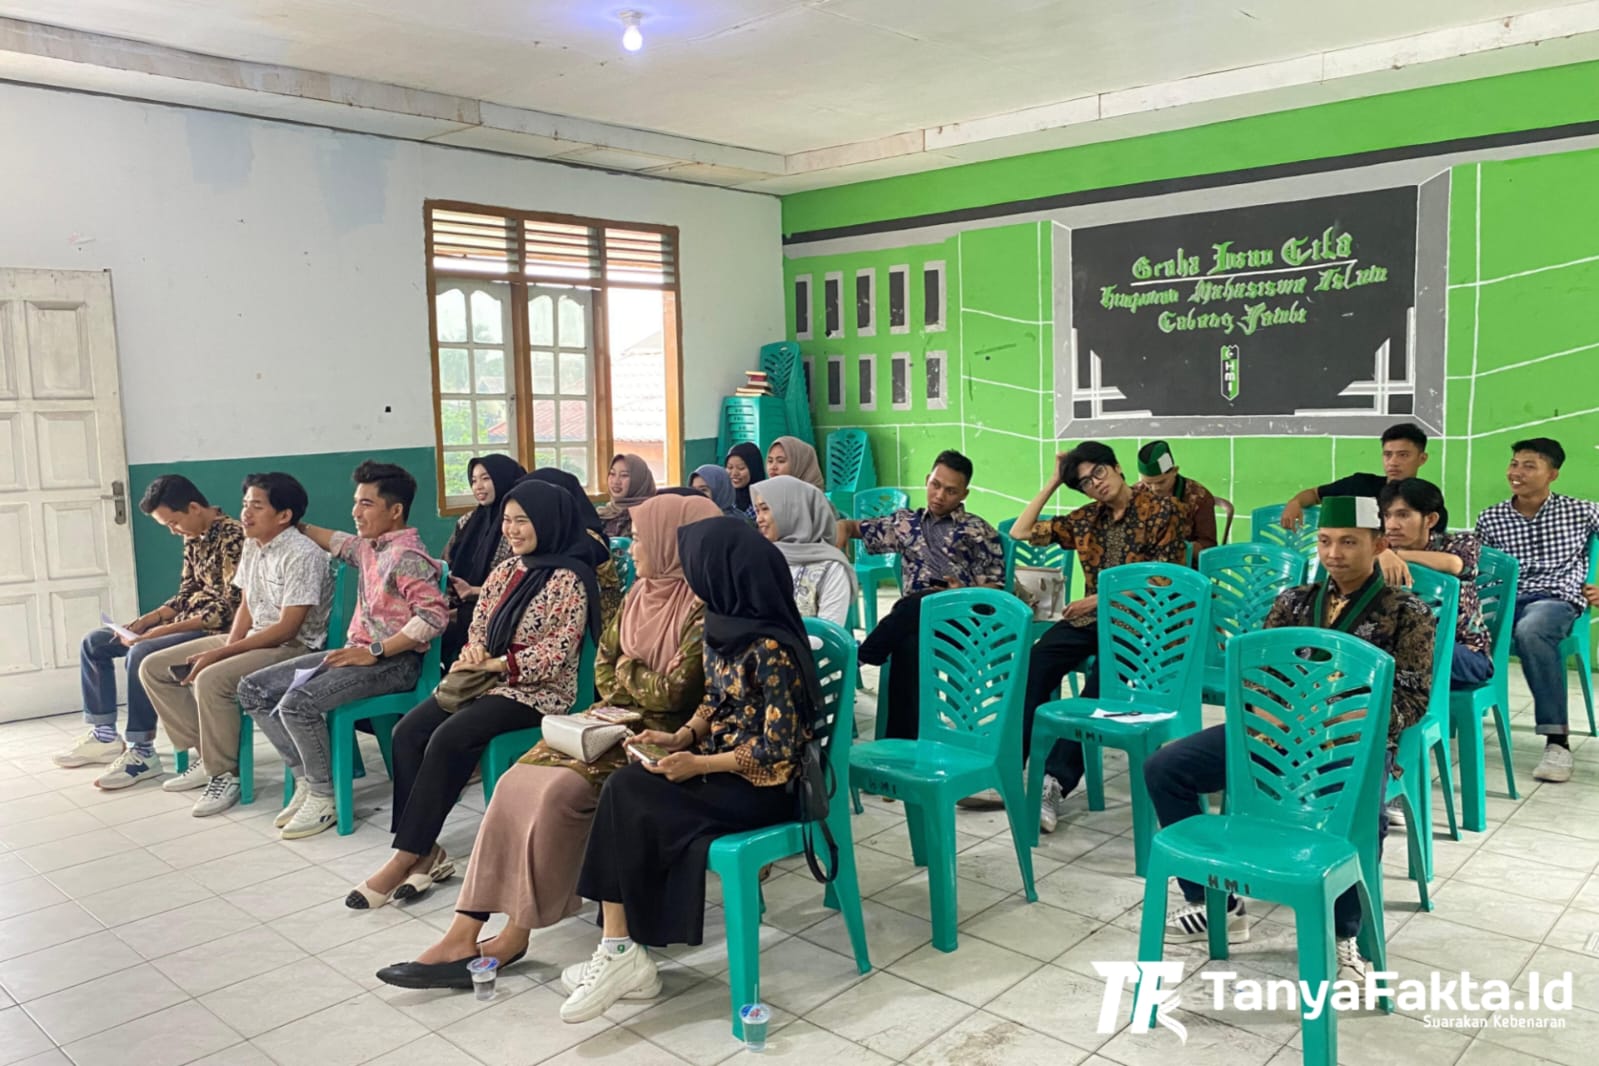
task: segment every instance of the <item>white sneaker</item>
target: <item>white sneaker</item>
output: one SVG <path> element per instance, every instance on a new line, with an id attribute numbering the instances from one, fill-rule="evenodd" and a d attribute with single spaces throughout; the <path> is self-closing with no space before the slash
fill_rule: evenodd
<path id="1" fill-rule="evenodd" d="M 97 788 L 108 791 L 125 789 L 142 781 L 161 777 L 163 769 L 159 753 L 153 753 L 148 757 L 140 755 L 130 746 L 108 768 L 94 783 Z"/>
<path id="2" fill-rule="evenodd" d="M 274 819 L 273 824 L 275 828 L 282 829 L 286 827 L 303 805 L 310 790 L 302 786 L 298 787 L 288 803 Z"/>
<path id="3" fill-rule="evenodd" d="M 183 792 L 205 787 L 210 780 L 210 775 L 205 772 L 202 761 L 194 758 L 190 763 L 188 769 L 162 782 L 163 790 L 169 792 Z"/>
<path id="4" fill-rule="evenodd" d="M 300 839 L 318 834 L 335 825 L 337 819 L 336 804 L 333 797 L 310 794 L 308 789 L 301 787 L 308 795 L 280 831 L 280 838 L 285 840 Z"/>
<path id="5" fill-rule="evenodd" d="M 1051 775 L 1045 774 L 1043 781 L 1043 787 L 1040 811 L 1040 832 L 1046 834 L 1052 834 L 1057 826 L 1061 806 L 1064 797 L 1060 783 Z"/>
<path id="6" fill-rule="evenodd" d="M 1336 980 L 1352 982 L 1364 986 L 1369 969 L 1369 963 L 1359 954 L 1356 938 L 1338 938 L 1335 943 Z"/>
<path id="7" fill-rule="evenodd" d="M 204 790 L 196 801 L 191 813 L 196 817 L 205 817 L 221 813 L 229 809 L 238 802 L 240 795 L 240 781 L 234 774 L 225 773 L 210 777 L 206 783 Z"/>
<path id="8" fill-rule="evenodd" d="M 1404 802 L 1396 798 L 1387 805 L 1387 816 L 1389 831 L 1407 831 L 1408 823 Z"/>
<path id="9" fill-rule="evenodd" d="M 1205 902 L 1186 905 L 1171 916 L 1167 923 L 1164 943 L 1173 944 L 1198 943 L 1208 941 L 1208 917 Z M 1244 901 L 1241 897 L 1235 897 L 1227 908 L 1227 938 L 1229 943 L 1242 943 L 1249 939 L 1249 926 Z"/>
<path id="10" fill-rule="evenodd" d="M 1004 805 L 1003 798 L 997 789 L 990 788 L 958 800 L 956 804 L 958 808 L 974 810 L 986 810 L 1003 809 Z"/>
<path id="11" fill-rule="evenodd" d="M 562 970 L 561 981 L 564 991 L 569 995 L 576 991 L 590 973 L 595 972 L 604 964 L 605 959 L 602 947 L 587 960 L 567 966 Z M 625 993 L 619 998 L 627 1000 L 653 999 L 659 994 L 659 983 L 654 987 L 642 987 Z"/>
<path id="12" fill-rule="evenodd" d="M 78 738 L 72 747 L 52 756 L 52 761 L 58 766 L 64 768 L 76 768 L 88 765 L 100 765 L 112 763 L 123 753 L 127 746 L 120 737 L 111 742 L 102 742 L 95 739 L 92 727 Z"/>
<path id="13" fill-rule="evenodd" d="M 647 993 L 633 998 L 652 998 L 660 993 L 661 983 L 657 970 L 644 945 L 633 944 L 621 951 L 598 949 L 590 964 L 585 966 L 581 982 L 560 1008 L 560 1017 L 567 1023 L 584 1022 L 597 1017 L 630 993 Z"/>
<path id="14" fill-rule="evenodd" d="M 1555 783 L 1562 783 L 1571 780 L 1573 766 L 1573 757 L 1569 748 L 1556 744 L 1546 744 L 1543 756 L 1533 772 L 1533 777 L 1537 780 Z"/>

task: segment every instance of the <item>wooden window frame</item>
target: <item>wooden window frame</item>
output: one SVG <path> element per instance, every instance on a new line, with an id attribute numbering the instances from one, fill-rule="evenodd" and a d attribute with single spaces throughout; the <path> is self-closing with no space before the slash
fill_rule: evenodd
<path id="1" fill-rule="evenodd" d="M 507 347 L 507 375 L 515 422 L 516 459 L 531 470 L 538 443 L 534 436 L 528 307 L 528 288 L 560 282 L 546 277 L 530 277 L 526 267 L 526 223 L 549 223 L 596 229 L 597 277 L 570 282 L 592 292 L 594 424 L 591 428 L 595 466 L 592 475 L 602 480 L 614 450 L 608 293 L 615 288 L 663 292 L 662 326 L 666 419 L 665 459 L 668 483 L 682 481 L 683 411 L 681 239 L 679 226 L 512 208 L 445 199 L 429 199 L 423 201 L 422 216 L 435 443 L 435 473 L 439 515 L 452 516 L 468 512 L 474 506 L 467 502 L 451 502 L 446 494 L 437 319 L 437 287 L 440 279 L 505 282 L 510 288 L 512 328 Z M 511 258 L 503 272 L 438 267 L 432 213 L 437 210 L 504 219 Z M 671 280 L 663 284 L 606 278 L 607 230 L 657 234 L 670 243 L 672 263 Z"/>

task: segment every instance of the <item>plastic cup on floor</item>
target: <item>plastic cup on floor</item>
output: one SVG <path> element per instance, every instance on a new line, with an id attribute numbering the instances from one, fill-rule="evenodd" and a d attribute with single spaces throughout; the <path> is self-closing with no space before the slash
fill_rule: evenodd
<path id="1" fill-rule="evenodd" d="M 746 1004 L 740 1010 L 740 1017 L 743 1028 L 744 1043 L 747 1050 L 754 1052 L 761 1052 L 765 1051 L 768 1025 L 771 1017 L 770 1009 L 764 1003 Z"/>
<path id="2" fill-rule="evenodd" d="M 481 957 L 470 962 L 467 967 L 472 979 L 475 999 L 479 1001 L 491 1001 L 495 996 L 498 960 L 487 957 Z"/>

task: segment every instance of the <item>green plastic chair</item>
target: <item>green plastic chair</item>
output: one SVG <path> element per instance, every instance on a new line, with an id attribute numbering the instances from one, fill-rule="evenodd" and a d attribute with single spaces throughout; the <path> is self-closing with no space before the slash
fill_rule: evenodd
<path id="1" fill-rule="evenodd" d="M 897 799 L 903 802 L 914 858 L 928 869 L 934 947 L 947 953 L 957 947 L 956 866 L 954 812 L 957 800 L 992 787 L 1003 796 L 1028 902 L 1036 901 L 1030 847 L 1037 825 L 1037 805 L 1026 809 L 1020 761 L 1021 718 L 1029 651 L 1028 633 L 1031 613 L 1018 599 L 1000 590 L 970 588 L 944 591 L 921 602 L 919 739 L 891 738 L 856 745 L 850 753 L 850 784 L 862 791 Z"/>
<path id="2" fill-rule="evenodd" d="M 1559 647 L 1561 662 L 1574 656 L 1578 661 L 1578 680 L 1582 690 L 1587 712 L 1591 735 L 1599 736 L 1599 726 L 1596 722 L 1592 683 L 1592 645 L 1591 628 L 1592 608 L 1582 611 L 1574 622 L 1570 632 Z M 1590 538 L 1588 545 L 1588 565 L 1587 582 L 1592 583 L 1599 582 L 1599 538 Z"/>
<path id="3" fill-rule="evenodd" d="M 1246 542 L 1207 549 L 1200 557 L 1198 572 L 1211 582 L 1210 637 L 1206 644 L 1202 687 L 1204 702 L 1220 704 L 1224 701 L 1226 644 L 1232 637 L 1261 629 L 1278 594 L 1290 587 L 1304 583 L 1307 562 L 1303 556 L 1285 547 L 1256 542 Z"/>
<path id="4" fill-rule="evenodd" d="M 1314 558 L 1316 550 L 1316 533 L 1319 520 L 1319 505 L 1303 508 L 1303 521 L 1298 530 L 1291 531 L 1281 528 L 1280 520 L 1285 507 L 1279 504 L 1254 509 L 1251 513 L 1251 541 L 1285 547 L 1307 558 Z"/>
<path id="5" fill-rule="evenodd" d="M 793 821 L 757 830 L 720 837 L 711 844 L 706 865 L 721 878 L 727 951 L 733 1036 L 743 1039 L 740 1006 L 759 1001 L 759 928 L 763 911 L 759 873 L 763 866 L 805 852 L 806 823 Z M 854 639 L 840 627 L 821 619 L 805 618 L 806 632 L 821 646 L 814 653 L 821 684 L 827 734 L 816 739 L 824 745 L 835 783 L 848 781 L 853 698 L 855 693 L 856 647 Z M 871 970 L 856 870 L 850 809 L 836 790 L 825 821 L 839 850 L 837 878 L 825 888 L 824 905 L 842 913 L 860 974 Z M 819 860 L 825 865 L 827 859 L 819 831 L 814 838 Z"/>
<path id="6" fill-rule="evenodd" d="M 610 538 L 609 544 L 611 557 L 616 566 L 620 582 L 621 591 L 624 596 L 636 578 L 636 568 L 631 552 L 632 538 Z"/>
<path id="7" fill-rule="evenodd" d="M 1511 635 L 1519 578 L 1519 562 L 1508 554 L 1483 546 L 1475 582 L 1484 617 L 1490 633 L 1493 676 L 1482 685 L 1450 691 L 1450 728 L 1458 737 L 1462 824 L 1465 829 L 1477 832 L 1486 831 L 1486 770 L 1482 724 L 1483 716 L 1491 709 L 1494 716 L 1509 798 L 1519 799 L 1515 785 L 1509 722 L 1510 707 L 1508 688 Z"/>
<path id="8" fill-rule="evenodd" d="M 1388 799 L 1402 799 L 1407 810 L 1408 874 L 1417 884 L 1422 910 L 1433 910 L 1428 884 L 1433 880 L 1432 779 L 1429 754 L 1436 763 L 1442 787 L 1451 839 L 1460 839 L 1454 803 L 1452 759 L 1449 745 L 1450 701 L 1449 681 L 1458 619 L 1459 579 L 1421 566 L 1411 566 L 1412 591 L 1425 601 L 1437 622 L 1434 644 L 1433 677 L 1428 709 L 1422 720 L 1401 733 L 1396 760 L 1403 776 L 1388 781 Z"/>
<path id="9" fill-rule="evenodd" d="M 1028 773 L 1027 809 L 1037 811 L 1042 800 L 1045 757 L 1057 739 L 1081 743 L 1091 810 L 1104 809 L 1103 749 L 1108 746 L 1128 753 L 1136 873 L 1143 875 L 1156 819 L 1142 771 L 1144 761 L 1163 744 L 1202 727 L 1201 683 L 1205 636 L 1210 630 L 1210 583 L 1193 569 L 1166 563 L 1136 563 L 1112 567 L 1099 574 L 1097 616 L 1100 697 L 1072 698 L 1041 704 L 1034 717 Z M 1028 839 L 1037 845 L 1038 823 L 1033 818 Z M 1150 722 L 1143 716 L 1176 714 Z"/>
<path id="10" fill-rule="evenodd" d="M 439 681 L 442 639 L 435 638 L 424 653 L 420 674 L 414 690 L 350 702 L 333 709 L 327 717 L 330 745 L 330 764 L 332 772 L 339 835 L 348 835 L 354 832 L 353 783 L 366 773 L 356 737 L 356 725 L 362 720 L 370 723 L 388 773 L 393 774 L 392 732 L 395 725 L 407 712 L 429 697 Z M 347 628 L 343 615 L 344 593 L 351 567 L 340 565 L 335 576 L 334 612 L 340 624 L 337 630 L 329 629 L 329 651 L 344 645 Z M 292 799 L 296 786 L 292 769 L 285 763 L 283 774 L 283 805 Z M 440 591 L 448 590 L 448 566 L 441 563 Z"/>
<path id="11" fill-rule="evenodd" d="M 853 515 L 854 499 L 857 493 L 877 486 L 877 474 L 868 436 L 864 430 L 854 429 L 834 430 L 827 438 L 825 455 L 827 496 L 837 510 L 846 515 Z"/>
<path id="12" fill-rule="evenodd" d="M 878 619 L 877 588 L 884 580 L 892 581 L 898 589 L 901 583 L 901 565 L 898 553 L 876 555 L 866 553 L 863 548 L 857 550 L 854 563 L 861 595 L 862 615 L 867 633 L 875 629 Z M 908 496 L 902 490 L 890 488 L 876 488 L 855 493 L 853 513 L 860 520 L 886 517 L 908 507 Z"/>
<path id="13" fill-rule="evenodd" d="M 1183 877 L 1206 886 L 1210 958 L 1228 958 L 1225 907 L 1229 891 L 1291 907 L 1295 916 L 1300 980 L 1316 985 L 1336 977 L 1334 901 L 1345 889 L 1356 887 L 1364 914 L 1358 945 L 1377 971 L 1387 969 L 1377 834 L 1378 808 L 1394 670 L 1392 658 L 1369 643 L 1333 630 L 1285 627 L 1240 635 L 1227 645 L 1226 814 L 1194 816 L 1159 830 L 1151 843 L 1140 934 L 1139 961 L 1163 959 L 1169 878 Z M 1336 1010 L 1311 1018 L 1307 1007 L 1301 1022 L 1306 1066 L 1333 1066 L 1337 1063 Z"/>
<path id="14" fill-rule="evenodd" d="M 480 772 L 485 805 L 492 801 L 493 793 L 498 780 L 505 772 L 542 739 L 542 727 L 530 727 L 500 734 L 491 739 L 480 760 Z M 567 714 L 579 713 L 595 704 L 594 669 L 597 648 L 592 638 L 585 634 L 580 655 L 577 691 L 574 701 Z"/>

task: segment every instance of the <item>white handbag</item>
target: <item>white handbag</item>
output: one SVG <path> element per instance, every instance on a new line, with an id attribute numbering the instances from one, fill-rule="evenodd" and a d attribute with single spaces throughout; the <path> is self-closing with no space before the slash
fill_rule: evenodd
<path id="1" fill-rule="evenodd" d="M 541 723 L 543 740 L 553 750 L 585 763 L 591 763 L 630 735 L 631 731 L 624 725 L 612 723 L 584 714 L 546 716 Z"/>

